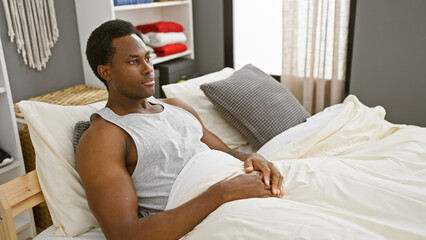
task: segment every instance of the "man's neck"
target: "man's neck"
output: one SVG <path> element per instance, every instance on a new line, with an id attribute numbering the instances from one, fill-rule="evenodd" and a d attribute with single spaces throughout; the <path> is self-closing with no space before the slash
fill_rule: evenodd
<path id="1" fill-rule="evenodd" d="M 106 106 L 107 107 L 114 111 L 116 114 L 120 115 L 124 115 L 132 113 L 143 113 L 147 114 L 152 113 L 157 113 L 162 111 L 162 107 L 160 106 L 155 105 L 151 104 L 148 100 L 148 98 L 144 98 L 139 100 L 127 99 L 120 99 L 120 100 L 109 97 Z"/>

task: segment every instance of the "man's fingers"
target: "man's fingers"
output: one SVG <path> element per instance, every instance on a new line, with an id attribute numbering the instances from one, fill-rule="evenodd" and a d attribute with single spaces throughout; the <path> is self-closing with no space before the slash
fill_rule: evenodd
<path id="1" fill-rule="evenodd" d="M 245 166 L 247 162 L 248 165 L 249 163 L 251 167 L 252 165 L 252 170 L 258 170 L 262 172 L 264 180 L 265 185 L 269 185 L 270 183 L 270 173 L 271 171 L 267 163 L 265 162 L 260 162 L 258 161 L 254 162 L 255 166 L 253 165 L 253 161 L 250 159 L 249 159 L 245 161 Z M 246 169 L 246 174 L 247 172 L 247 167 Z"/>
<path id="2" fill-rule="evenodd" d="M 244 164 L 245 172 L 248 173 L 252 172 L 254 170 L 252 161 L 253 160 L 249 159 L 245 161 Z"/>
<path id="3" fill-rule="evenodd" d="M 267 169 L 263 170 L 262 170 L 264 177 L 264 182 L 268 187 L 270 183 L 270 173 L 269 169 L 265 170 Z"/>
<path id="4" fill-rule="evenodd" d="M 262 162 L 259 167 L 259 169 L 263 174 L 265 186 L 266 185 L 268 186 L 270 183 L 270 175 L 271 171 L 268 165 Z"/>
<path id="5" fill-rule="evenodd" d="M 277 193 L 281 196 L 285 195 L 284 194 L 284 192 L 280 189 L 282 189 L 282 185 L 284 177 L 281 175 L 279 177 L 277 188 L 278 186 L 279 193 Z"/>
<path id="6" fill-rule="evenodd" d="M 277 171 L 275 169 L 274 174 L 271 175 L 272 182 L 271 180 L 272 190 L 272 192 L 277 195 L 281 195 L 282 197 L 283 193 L 282 194 L 281 189 L 284 177 Z"/>
<path id="7" fill-rule="evenodd" d="M 274 195 L 278 197 L 284 196 L 283 195 L 281 188 L 283 181 L 283 177 L 280 172 L 276 169 L 274 165 L 262 157 L 254 154 L 246 159 L 244 163 L 245 172 L 250 173 L 256 170 L 261 172 L 263 176 L 262 177 L 265 187 L 270 185 L 269 192 Z"/>
<path id="8" fill-rule="evenodd" d="M 271 178 L 272 192 L 273 194 L 278 195 L 279 193 L 279 176 L 275 175 L 277 174 L 272 174 Z"/>
<path id="9" fill-rule="evenodd" d="M 264 193 L 264 197 L 271 197 L 275 195 L 272 193 L 271 186 L 265 186 Z"/>
<path id="10" fill-rule="evenodd" d="M 274 194 L 271 189 L 271 186 L 265 186 L 264 196 L 262 197 L 276 197 L 280 198 L 282 196 L 280 195 Z"/>
<path id="11" fill-rule="evenodd" d="M 272 197 L 275 195 L 271 193 L 273 192 L 269 191 L 267 193 L 266 191 L 263 197 L 266 198 Z"/>

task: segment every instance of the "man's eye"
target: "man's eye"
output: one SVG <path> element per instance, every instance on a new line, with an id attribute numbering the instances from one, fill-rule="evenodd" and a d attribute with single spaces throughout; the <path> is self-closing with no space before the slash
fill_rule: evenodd
<path id="1" fill-rule="evenodd" d="M 149 62 L 151 59 L 151 57 L 149 56 L 145 58 L 147 59 L 146 60 Z"/>
<path id="2" fill-rule="evenodd" d="M 133 65 L 137 63 L 137 60 L 133 60 L 129 62 L 129 64 Z"/>

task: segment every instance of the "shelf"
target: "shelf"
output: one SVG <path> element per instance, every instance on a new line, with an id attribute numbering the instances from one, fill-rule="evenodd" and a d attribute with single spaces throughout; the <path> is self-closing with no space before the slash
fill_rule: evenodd
<path id="1" fill-rule="evenodd" d="M 82 62 L 87 61 L 85 53 L 85 47 L 91 32 L 103 21 L 113 19 L 122 19 L 131 23 L 136 26 L 141 24 L 145 24 L 166 21 L 176 22 L 182 25 L 187 39 L 184 44 L 188 47 L 187 51 L 169 56 L 153 58 L 151 63 L 157 64 L 182 57 L 194 59 L 194 39 L 192 11 L 192 0 L 167 1 L 135 4 L 114 6 L 113 0 L 75 0 L 75 5 L 77 18 L 79 37 L 81 49 L 81 56 Z M 83 64 L 84 79 L 86 85 L 98 87 L 105 87 L 100 81 L 93 77 L 93 71 L 87 64 Z"/>
<path id="2" fill-rule="evenodd" d="M 20 165 L 18 160 L 17 159 L 13 159 L 15 160 L 11 163 L 5 166 L 0 168 L 0 175 L 9 171 L 19 166 Z"/>
<path id="3" fill-rule="evenodd" d="M 0 94 L 7 92 L 6 91 L 5 87 L 0 87 Z"/>
<path id="4" fill-rule="evenodd" d="M 193 52 L 190 50 L 186 50 L 186 51 L 171 55 L 170 55 L 163 57 L 157 57 L 151 60 L 154 65 L 159 63 L 171 60 L 177 58 L 182 57 L 188 55 L 189 55 Z"/>
<path id="5" fill-rule="evenodd" d="M 115 11 L 123 11 L 139 9 L 145 9 L 150 8 L 163 7 L 181 5 L 187 4 L 190 2 L 186 1 L 182 0 L 183 1 L 174 1 L 158 2 L 146 3 L 136 4 L 124 5 L 118 6 L 114 6 L 113 9 Z"/>

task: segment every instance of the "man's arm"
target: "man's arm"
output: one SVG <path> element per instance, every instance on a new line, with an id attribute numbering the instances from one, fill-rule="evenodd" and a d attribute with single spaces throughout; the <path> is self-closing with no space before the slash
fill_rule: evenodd
<path id="1" fill-rule="evenodd" d="M 260 170 L 263 174 L 263 178 L 264 182 L 268 187 L 271 183 L 273 194 L 281 196 L 284 194 L 281 190 L 281 186 L 284 179 L 282 175 L 275 167 L 271 162 L 267 161 L 264 157 L 259 154 L 255 153 L 246 154 L 230 148 L 218 137 L 207 129 L 205 127 L 200 118 L 194 109 L 190 106 L 179 99 L 175 98 L 171 98 L 168 99 L 161 100 L 169 104 L 177 106 L 182 108 L 193 114 L 198 120 L 201 124 L 203 129 L 203 136 L 201 140 L 203 142 L 212 149 L 219 150 L 228 153 L 244 162 L 245 173 L 249 173 L 255 170 Z"/>
<path id="2" fill-rule="evenodd" d="M 138 202 L 132 179 L 125 166 L 126 148 L 128 139 L 126 133 L 121 129 L 99 118 L 93 122 L 91 126 L 82 136 L 76 154 L 76 167 L 81 178 L 90 208 L 98 221 L 107 239 L 178 239 L 190 231 L 209 214 L 222 204 L 229 201 L 254 197 L 269 197 L 273 195 L 269 187 L 264 185 L 260 176 L 256 175 L 240 175 L 230 180 L 221 182 L 213 186 L 199 196 L 177 208 L 142 218 L 137 217 Z"/>

